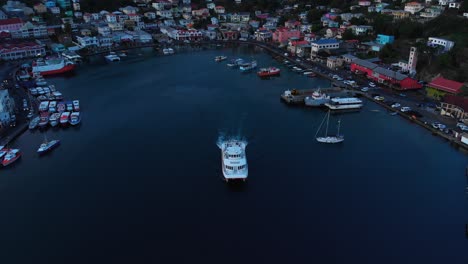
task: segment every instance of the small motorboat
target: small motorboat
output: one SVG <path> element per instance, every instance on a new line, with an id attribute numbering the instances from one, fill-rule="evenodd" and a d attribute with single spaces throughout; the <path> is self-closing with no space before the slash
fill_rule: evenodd
<path id="1" fill-rule="evenodd" d="M 43 112 L 45 113 L 41 113 L 40 118 L 40 122 L 39 120 L 38 126 L 42 128 L 46 126 L 48 124 L 49 120 L 49 113 L 47 112 Z"/>
<path id="2" fill-rule="evenodd" d="M 5 154 L 3 160 L 2 159 L 2 164 L 3 166 L 7 166 L 13 163 L 18 160 L 21 156 L 21 153 L 19 149 L 11 149 Z"/>
<path id="3" fill-rule="evenodd" d="M 54 127 L 58 125 L 61 115 L 61 113 L 55 113 L 51 115 L 49 119 L 49 122 L 52 127 Z"/>
<path id="4" fill-rule="evenodd" d="M 80 122 L 81 121 L 80 112 L 73 112 L 72 114 L 71 112 L 69 123 L 73 126 L 78 125 Z"/>
<path id="5" fill-rule="evenodd" d="M 64 112 L 66 110 L 66 106 L 65 103 L 61 102 L 57 104 L 57 111 L 60 113 Z"/>
<path id="6" fill-rule="evenodd" d="M 67 125 L 69 121 L 70 112 L 63 112 L 60 117 L 60 124 L 63 125 Z"/>
<path id="7" fill-rule="evenodd" d="M 110 52 L 109 54 L 105 56 L 105 59 L 109 62 L 117 62 L 121 60 L 119 56 L 116 56 L 118 55 L 114 52 Z"/>
<path id="8" fill-rule="evenodd" d="M 30 111 L 27 116 L 28 119 L 31 119 L 34 115 L 35 114 L 31 111 Z"/>
<path id="9" fill-rule="evenodd" d="M 37 127 L 40 121 L 40 117 L 38 116 L 34 117 L 30 122 L 29 125 L 29 129 L 33 130 L 34 129 Z"/>
<path id="10" fill-rule="evenodd" d="M 49 106 L 49 101 L 43 101 L 39 106 L 39 111 L 42 112 L 47 111 Z"/>
<path id="11" fill-rule="evenodd" d="M 73 111 L 73 103 L 68 101 L 67 103 L 66 101 L 66 111 L 70 111 L 69 112 Z"/>
<path id="12" fill-rule="evenodd" d="M 53 91 L 52 94 L 55 98 L 57 100 L 63 100 L 63 96 L 61 92 L 57 91 Z"/>
<path id="13" fill-rule="evenodd" d="M 6 155 L 7 152 L 8 154 L 9 149 L 5 148 L 4 146 L 0 146 L 0 161 L 2 161 L 4 156 Z"/>
<path id="14" fill-rule="evenodd" d="M 79 100 L 75 100 L 72 102 L 73 106 L 73 111 L 78 112 L 80 111 L 80 105 Z"/>
<path id="15" fill-rule="evenodd" d="M 46 137 L 44 141 L 42 144 L 41 144 L 37 151 L 40 155 L 52 151 L 52 150 L 60 145 L 60 140 L 56 140 L 48 141 Z"/>
<path id="16" fill-rule="evenodd" d="M 227 56 L 216 56 L 215 58 L 215 62 L 219 62 L 223 61 L 227 59 Z"/>
<path id="17" fill-rule="evenodd" d="M 267 68 L 261 68 L 257 73 L 258 76 L 261 77 L 266 77 L 275 76 L 280 74 L 280 69 L 275 67 L 271 67 Z"/>
<path id="18" fill-rule="evenodd" d="M 57 102 L 55 101 L 50 101 L 49 106 L 48 112 L 49 111 L 51 113 L 56 112 L 56 110 Z"/>

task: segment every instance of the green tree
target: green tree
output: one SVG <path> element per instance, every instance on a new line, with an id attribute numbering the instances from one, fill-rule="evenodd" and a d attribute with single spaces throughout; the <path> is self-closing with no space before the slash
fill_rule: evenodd
<path id="1" fill-rule="evenodd" d="M 65 23 L 64 25 L 63 32 L 67 34 L 71 34 L 72 30 L 72 28 L 70 24 L 71 23 Z"/>
<path id="2" fill-rule="evenodd" d="M 313 23 L 314 22 L 320 21 L 321 18 L 323 14 L 322 11 L 320 11 L 316 9 L 311 9 L 307 14 L 307 19 L 309 23 Z"/>
<path id="3" fill-rule="evenodd" d="M 343 32 L 342 37 L 342 39 L 345 40 L 350 40 L 355 38 L 355 37 L 351 29 L 347 29 Z"/>

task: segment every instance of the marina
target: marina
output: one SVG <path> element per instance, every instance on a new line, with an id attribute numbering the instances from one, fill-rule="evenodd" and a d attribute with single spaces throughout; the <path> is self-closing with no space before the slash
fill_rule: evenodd
<path id="1" fill-rule="evenodd" d="M 305 259 L 320 262 L 332 256 L 320 249 L 332 247 L 344 252 L 334 259 L 340 262 L 358 258 L 365 248 L 372 248 L 375 243 L 385 244 L 393 250 L 366 251 L 367 258 L 378 262 L 382 255 L 391 254 L 397 258 L 405 258 L 408 247 L 412 249 L 421 261 L 445 261 L 446 257 L 461 258 L 466 244 L 464 233 L 465 206 L 464 193 L 453 191 L 465 184 L 465 177 L 456 175 L 466 167 L 466 157 L 441 140 L 405 119 L 391 116 L 372 99 L 366 100 L 366 105 L 358 114 L 340 115 L 341 129 L 347 137 L 343 144 L 321 144 L 313 137 L 325 113 L 304 107 L 289 107 L 278 102 L 278 95 L 288 89 L 309 87 L 308 96 L 320 87 L 331 87 L 331 83 L 319 77 L 309 78 L 276 64 L 267 54 L 241 49 L 221 51 L 229 57 L 255 58 L 261 66 L 274 65 L 282 70 L 281 77 L 263 81 L 255 73 L 242 75 L 221 63 L 212 62 L 219 51 L 205 51 L 195 54 L 177 52 L 174 56 L 148 57 L 138 60 L 128 57 L 129 64 L 119 63 L 110 66 L 101 58 L 77 69 L 77 75 L 70 79 L 59 77 L 49 80 L 68 98 L 78 98 L 87 114 L 85 123 L 77 129 L 47 130 L 49 138 L 59 139 L 64 144 L 41 158 L 35 153 L 43 138 L 42 133 L 26 133 L 13 144 L 24 153 L 14 166 L 3 168 L 1 183 L 25 187 L 23 192 L 4 190 L 2 195 L 11 197 L 25 213 L 37 208 L 42 213 L 18 214 L 5 209 L 9 216 L 1 220 L 2 224 L 17 223 L 15 238 L 24 240 L 30 249 L 45 236 L 31 232 L 30 224 L 20 221 L 26 217 L 40 217 L 42 231 L 50 233 L 56 232 L 61 241 L 66 237 L 57 231 L 68 230 L 67 236 L 81 236 L 93 238 L 88 245 L 96 247 L 104 241 L 108 246 L 107 252 L 124 244 L 129 252 L 138 252 L 146 242 L 125 243 L 134 236 L 124 232 L 114 236 L 114 226 L 129 225 L 131 233 L 144 233 L 156 237 L 150 241 L 163 251 L 161 259 L 171 259 L 178 251 L 167 245 L 189 244 L 186 254 L 196 254 L 208 246 L 217 259 L 233 250 L 220 243 L 200 240 L 200 235 L 209 235 L 214 242 L 224 238 L 222 234 L 202 230 L 233 228 L 232 241 L 245 241 L 238 249 L 245 250 L 255 247 L 258 254 L 273 254 L 268 261 L 300 262 Z M 248 182 L 239 184 L 223 184 L 220 150 L 215 144 L 219 133 L 242 134 L 248 139 Z M 437 230 L 441 225 L 446 226 L 442 239 L 434 241 L 428 230 Z M 292 226 L 268 241 L 263 239 L 280 225 Z M 185 227 L 181 219 L 190 219 L 188 233 L 183 234 L 171 231 Z M 31 197 L 21 203 L 24 194 L 38 191 L 52 195 Z M 338 117 L 331 115 L 329 135 L 335 134 Z M 47 240 L 46 253 L 61 245 L 57 240 Z M 202 72 L 193 72 L 186 66 L 197 59 Z M 139 155 L 113 155 L 122 149 L 130 149 Z M 59 228 L 56 220 L 65 217 L 71 222 Z M 413 240 L 435 242 L 414 248 Z M 294 243 L 294 249 L 284 248 L 284 241 L 303 241 Z M 246 222 L 233 218 L 233 214 L 250 216 Z M 86 168 L 68 169 L 76 163 L 86 164 Z M 102 219 L 97 225 L 88 225 L 90 219 Z M 393 231 L 382 236 L 382 225 Z M 356 176 L 350 178 L 349 169 L 358 170 Z M 137 135 L 142 140 L 129 139 L 127 135 Z M 405 222 L 410 232 L 398 228 Z M 241 261 L 247 254 L 240 254 L 234 261 Z M 218 89 L 223 80 L 233 80 Z M 377 155 L 375 145 L 384 150 Z M 21 260 L 31 260 L 26 256 L 19 254 Z M 39 173 L 51 170 L 64 173 Z M 34 181 L 31 185 L 24 186 L 24 181 Z M 173 81 L 183 74 L 185 80 Z M 336 246 L 335 238 L 344 243 Z M 157 74 L 164 70 L 173 74 Z M 261 261 L 261 257 L 251 257 L 256 261 Z M 162 225 L 168 232 L 159 229 Z"/>

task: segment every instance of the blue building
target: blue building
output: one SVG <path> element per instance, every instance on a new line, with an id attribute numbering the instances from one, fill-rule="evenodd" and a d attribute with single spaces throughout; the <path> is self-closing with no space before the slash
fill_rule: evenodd
<path id="1" fill-rule="evenodd" d="M 378 34 L 376 39 L 375 41 L 379 44 L 385 45 L 388 44 L 392 44 L 394 41 L 394 36 L 385 35 L 381 34 Z"/>
<path id="2" fill-rule="evenodd" d="M 51 8 L 56 6 L 56 2 L 54 1 L 47 1 L 46 0 L 45 5 L 47 8 Z"/>
<path id="3" fill-rule="evenodd" d="M 71 1 L 69 0 L 57 0 L 57 4 L 63 9 L 70 9 L 71 7 Z"/>

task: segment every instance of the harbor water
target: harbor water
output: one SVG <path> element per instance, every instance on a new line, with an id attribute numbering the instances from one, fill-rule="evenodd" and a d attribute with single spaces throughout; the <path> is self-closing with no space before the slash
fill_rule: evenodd
<path id="1" fill-rule="evenodd" d="M 330 86 L 328 81 L 304 76 L 290 71 L 261 50 L 242 47 L 189 52 L 177 50 L 174 56 L 157 56 L 150 50 L 135 51 L 118 63 L 110 64 L 99 57 L 79 67 L 74 75 L 47 79 L 68 98 L 81 100 L 82 122 L 79 128 L 48 129 L 47 139 L 61 139 L 61 146 L 46 156 L 39 158 L 35 151 L 44 138 L 40 131 L 27 132 L 12 144 L 23 151 L 23 158 L 11 167 L 0 169 L 0 261 L 4 263 L 199 263 L 206 262 L 249 263 L 468 263 L 468 240 L 465 236 L 465 225 L 468 221 L 465 171 L 467 156 L 424 129 L 386 111 L 372 102 L 366 102 L 361 112 L 330 116 L 329 132 L 334 133 L 339 118 L 345 142 L 339 145 L 320 144 L 313 138 L 326 112 L 322 110 L 288 106 L 280 102 L 279 95 L 286 89 L 306 89 Z M 245 184 L 227 185 L 222 180 L 220 151 L 215 142 L 222 136 L 241 136 L 248 140 L 249 181 Z M 260 67 L 276 66 L 282 69 L 280 77 L 262 80 L 253 73 L 244 73 L 226 66 L 227 61 L 216 63 L 213 58 L 218 55 L 257 60 Z"/>

